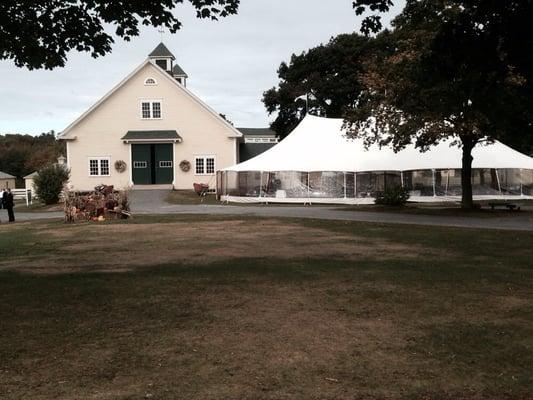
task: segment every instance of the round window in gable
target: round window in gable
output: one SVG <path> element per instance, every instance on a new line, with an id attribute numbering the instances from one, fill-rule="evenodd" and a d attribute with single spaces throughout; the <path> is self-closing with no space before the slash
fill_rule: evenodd
<path id="1" fill-rule="evenodd" d="M 146 85 L 157 85 L 157 83 L 155 79 L 150 77 L 148 79 L 147 77 L 144 83 Z"/>

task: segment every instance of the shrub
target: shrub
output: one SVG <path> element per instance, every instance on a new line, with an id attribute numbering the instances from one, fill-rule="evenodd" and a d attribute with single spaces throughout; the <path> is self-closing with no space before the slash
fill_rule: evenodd
<path id="1" fill-rule="evenodd" d="M 38 171 L 38 175 L 34 179 L 34 185 L 36 194 L 40 201 L 48 205 L 51 204 L 56 204 L 59 200 L 59 196 L 65 184 L 69 179 L 70 175 L 70 171 L 62 165 L 55 164 L 43 168 Z"/>
<path id="2" fill-rule="evenodd" d="M 405 204 L 409 198 L 409 194 L 408 190 L 399 185 L 395 186 L 387 187 L 384 192 L 381 192 L 376 195 L 375 204 L 391 206 L 400 206 Z"/>

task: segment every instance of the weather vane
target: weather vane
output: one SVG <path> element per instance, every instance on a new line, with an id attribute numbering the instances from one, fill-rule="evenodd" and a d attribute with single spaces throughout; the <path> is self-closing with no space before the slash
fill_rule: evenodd
<path id="1" fill-rule="evenodd" d="M 163 38 L 164 32 L 165 32 L 163 28 L 159 28 L 161 29 L 158 29 L 158 31 L 160 34 L 161 38 L 161 42 L 163 42 Z"/>

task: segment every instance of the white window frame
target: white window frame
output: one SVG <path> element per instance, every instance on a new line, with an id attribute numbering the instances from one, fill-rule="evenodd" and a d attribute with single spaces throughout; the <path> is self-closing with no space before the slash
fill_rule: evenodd
<path id="1" fill-rule="evenodd" d="M 147 77 L 144 82 L 144 85 L 147 86 L 153 86 L 157 85 L 157 80 L 155 78 L 151 77 Z M 150 80 L 154 82 L 153 83 L 149 82 L 151 83 L 147 82 Z"/>
<path id="2" fill-rule="evenodd" d="M 163 119 L 163 100 L 161 99 L 140 99 L 139 104 L 139 108 L 140 116 L 141 120 L 159 120 Z M 155 103 L 159 103 L 160 107 L 160 117 L 156 118 L 153 117 L 153 104 Z M 149 107 L 150 117 L 144 117 L 143 114 L 143 103 L 149 103 Z"/>
<path id="3" fill-rule="evenodd" d="M 92 157 L 88 157 L 88 176 L 91 177 L 106 177 L 111 176 L 111 158 L 108 156 L 103 156 L 105 157 L 99 156 L 90 156 Z M 91 174 L 91 162 L 92 160 L 96 160 L 98 164 L 98 174 L 94 175 L 95 174 Z M 104 160 L 108 162 L 108 173 L 106 174 L 102 174 L 102 160 Z"/>
<path id="4" fill-rule="evenodd" d="M 194 169 L 195 175 L 200 176 L 211 176 L 216 174 L 216 166 L 217 162 L 216 159 L 216 155 L 196 155 L 194 159 Z M 212 159 L 214 160 L 213 171 L 212 173 L 207 173 L 207 159 Z M 197 160 L 203 160 L 203 167 L 204 173 L 198 173 L 197 170 Z"/>
<path id="5" fill-rule="evenodd" d="M 159 161 L 159 168 L 173 168 L 173 161 L 169 160 L 163 160 Z"/>
<path id="6" fill-rule="evenodd" d="M 146 161 L 134 161 L 133 164 L 133 168 L 136 169 L 144 169 L 148 168 L 148 162 Z"/>

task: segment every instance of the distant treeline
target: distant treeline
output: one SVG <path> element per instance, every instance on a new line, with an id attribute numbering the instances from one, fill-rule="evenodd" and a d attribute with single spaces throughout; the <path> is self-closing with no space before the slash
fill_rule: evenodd
<path id="1" fill-rule="evenodd" d="M 65 143 L 58 140 L 54 131 L 51 131 L 35 136 L 20 134 L 10 134 L 0 135 L 0 171 L 16 176 L 19 181 L 25 176 L 49 164 L 56 162 L 59 155 L 66 155 Z"/>

